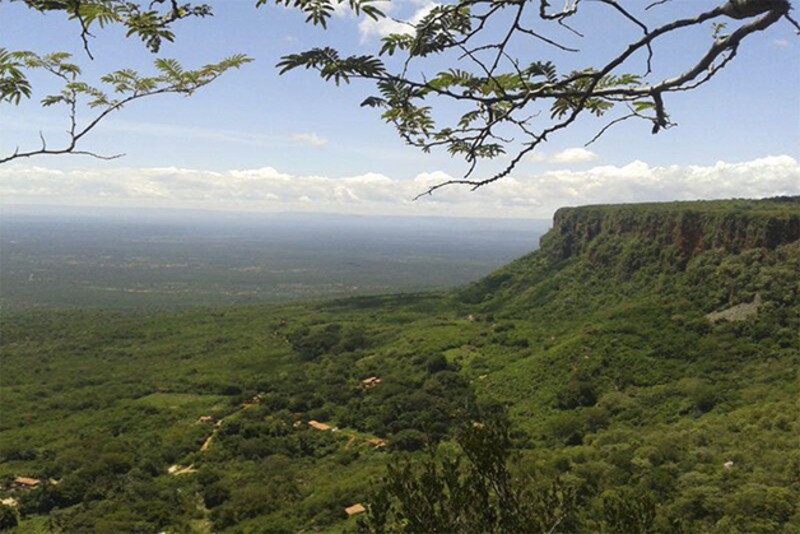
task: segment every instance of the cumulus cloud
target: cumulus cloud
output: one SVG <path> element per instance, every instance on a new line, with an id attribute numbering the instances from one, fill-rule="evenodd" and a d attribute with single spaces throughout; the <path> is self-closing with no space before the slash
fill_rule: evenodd
<path id="1" fill-rule="evenodd" d="M 376 172 L 343 177 L 291 174 L 267 167 L 219 172 L 175 167 L 60 170 L 37 166 L 8 166 L 0 168 L 0 195 L 6 202 L 173 207 L 196 207 L 237 210 L 308 211 L 372 214 L 521 217 L 549 217 L 556 208 L 581 204 L 773 196 L 800 194 L 800 164 L 791 156 L 783 155 L 736 163 L 722 162 L 707 166 L 652 166 L 639 160 L 622 166 L 606 165 L 583 170 L 555 170 L 533 175 L 518 174 L 472 193 L 466 188 L 447 188 L 413 203 L 410 199 L 427 188 L 452 177 L 441 171 L 421 173 L 411 178 L 391 177 Z"/>
<path id="2" fill-rule="evenodd" d="M 591 151 L 581 147 L 572 147 L 553 154 L 548 154 L 544 152 L 536 151 L 529 154 L 526 158 L 528 161 L 561 164 L 574 164 L 585 163 L 596 160 L 600 157 L 597 154 Z"/>
<path id="3" fill-rule="evenodd" d="M 551 156 L 550 161 L 556 163 L 568 164 L 575 163 L 582 163 L 592 161 L 598 158 L 597 154 L 584 148 L 576 147 L 578 148 L 569 148 Z"/>
<path id="4" fill-rule="evenodd" d="M 310 133 L 297 133 L 292 136 L 292 140 L 297 143 L 304 144 L 314 147 L 320 147 L 325 145 L 328 141 L 326 139 L 319 137 L 316 133 L 312 132 Z"/>
<path id="5" fill-rule="evenodd" d="M 391 34 L 408 34 L 413 33 L 415 25 L 421 21 L 435 7 L 439 4 L 430 0 L 412 0 L 408 2 L 400 2 L 396 1 L 377 1 L 373 4 L 389 16 L 375 20 L 367 17 L 361 20 L 358 27 L 362 40 L 366 40 L 373 37 L 381 38 Z M 409 3 L 413 10 L 410 17 L 398 17 L 398 12 L 408 8 Z"/>

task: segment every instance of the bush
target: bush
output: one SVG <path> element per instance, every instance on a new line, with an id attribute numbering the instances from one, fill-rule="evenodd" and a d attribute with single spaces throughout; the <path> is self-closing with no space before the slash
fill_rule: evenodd
<path id="1" fill-rule="evenodd" d="M 583 406 L 592 406 L 596 404 L 597 400 L 597 392 L 596 387 L 593 382 L 585 378 L 576 377 L 572 377 L 567 384 L 558 391 L 556 401 L 557 407 L 561 409 L 572 409 Z"/>
<path id="2" fill-rule="evenodd" d="M 209 508 L 214 508 L 226 502 L 230 497 L 230 491 L 219 482 L 216 482 L 204 488 L 202 493 L 205 506 Z"/>
<path id="3" fill-rule="evenodd" d="M 403 451 L 415 451 L 423 449 L 426 444 L 426 437 L 422 432 L 412 429 L 406 429 L 394 435 L 390 441 L 390 447 L 392 450 Z"/>
<path id="4" fill-rule="evenodd" d="M 583 418 L 579 415 L 575 413 L 565 413 L 553 418 L 548 426 L 549 435 L 554 438 L 557 442 L 572 446 L 581 444 L 585 431 L 585 426 Z"/>
<path id="5" fill-rule="evenodd" d="M 616 532 L 630 534 L 646 534 L 652 532 L 656 516 L 656 503 L 649 493 L 631 488 L 623 488 L 618 490 L 611 490 L 604 493 L 602 497 L 602 507 L 605 525 L 608 532 Z"/>
<path id="6" fill-rule="evenodd" d="M 13 508 L 4 504 L 0 504 L 0 530 L 4 531 L 12 529 L 18 525 L 18 518 L 16 510 Z"/>
<path id="7" fill-rule="evenodd" d="M 351 352 L 368 347 L 370 342 L 363 329 L 359 327 L 351 327 L 343 328 L 339 323 L 331 323 L 323 326 L 303 327 L 289 334 L 288 339 L 294 349 L 304 360 L 309 361 L 315 360 L 324 354 L 338 354 L 344 352 Z"/>
<path id="8" fill-rule="evenodd" d="M 453 370 L 446 358 L 441 354 L 437 354 L 429 356 L 426 362 L 426 366 L 428 373 L 433 374 L 444 371 Z"/>

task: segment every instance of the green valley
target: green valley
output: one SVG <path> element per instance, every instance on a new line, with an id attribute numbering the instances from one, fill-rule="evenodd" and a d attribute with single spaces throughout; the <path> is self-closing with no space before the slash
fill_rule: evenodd
<path id="1" fill-rule="evenodd" d="M 800 532 L 800 196 L 769 199 L 602 206 L 560 209 L 538 250 L 469 285 L 451 291 L 356 297 L 315 303 L 213 307 L 149 311 L 28 309 L 2 315 L 0 479 L 3 516 L 20 516 L 15 532 L 336 532 L 368 530 L 377 510 L 370 508 L 392 462 L 423 466 L 436 449 L 439 458 L 458 456 L 465 429 L 481 429 L 495 417 L 509 419 L 511 452 L 507 466 L 519 488 L 540 496 L 555 484 L 568 498 L 552 532 Z"/>

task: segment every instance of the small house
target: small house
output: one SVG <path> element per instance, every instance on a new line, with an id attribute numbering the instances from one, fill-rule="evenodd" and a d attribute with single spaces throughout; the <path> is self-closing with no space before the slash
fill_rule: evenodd
<path id="1" fill-rule="evenodd" d="M 197 471 L 194 466 L 194 464 L 187 466 L 181 466 L 176 464 L 172 466 L 168 469 L 168 473 L 175 476 L 185 474 L 193 473 Z"/>
<path id="2" fill-rule="evenodd" d="M 360 514 L 366 512 L 366 508 L 360 503 L 358 503 L 345 508 L 345 511 L 349 517 Z"/>
<path id="3" fill-rule="evenodd" d="M 367 441 L 376 448 L 382 448 L 387 446 L 387 441 L 383 439 L 379 438 L 372 438 Z"/>
<path id="4" fill-rule="evenodd" d="M 207 451 L 211 445 L 216 433 L 214 432 L 203 442 L 201 446 L 200 451 L 203 452 Z"/>
<path id="5" fill-rule="evenodd" d="M 18 488 L 32 489 L 40 486 L 42 481 L 38 479 L 27 477 L 16 477 L 13 483 Z"/>
<path id="6" fill-rule="evenodd" d="M 376 386 L 381 383 L 381 378 L 380 378 L 376 376 L 373 376 L 362 380 L 362 386 L 368 389 Z"/>
<path id="7" fill-rule="evenodd" d="M 312 420 L 308 422 L 309 426 L 315 429 L 323 431 L 328 431 L 332 429 L 329 425 L 313 420 Z"/>

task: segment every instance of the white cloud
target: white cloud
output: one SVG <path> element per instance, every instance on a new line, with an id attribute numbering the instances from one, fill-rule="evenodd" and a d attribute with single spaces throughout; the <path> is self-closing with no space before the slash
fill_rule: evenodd
<path id="1" fill-rule="evenodd" d="M 407 18 L 396 16 L 399 5 L 401 9 L 406 6 L 406 2 L 396 0 L 375 2 L 374 5 L 389 16 L 375 20 L 367 17 L 362 20 L 358 26 L 362 41 L 374 37 L 380 38 L 392 34 L 408 34 L 413 33 L 415 25 L 423 19 L 435 7 L 439 4 L 430 0 L 411 0 L 407 2 L 414 7 L 413 14 Z"/>
<path id="2" fill-rule="evenodd" d="M 575 148 L 568 148 L 551 156 L 550 161 L 554 163 L 570 164 L 575 163 L 583 163 L 595 160 L 599 157 L 597 154 L 584 148 L 577 147 Z"/>
<path id="3" fill-rule="evenodd" d="M 781 48 L 786 48 L 790 46 L 790 42 L 786 39 L 773 39 L 773 44 Z"/>
<path id="4" fill-rule="evenodd" d="M 800 164 L 787 154 L 738 163 L 720 162 L 707 166 L 652 166 L 639 160 L 622 166 L 605 165 L 583 170 L 555 170 L 533 175 L 519 173 L 474 192 L 458 187 L 446 188 L 416 202 L 410 200 L 430 186 L 452 178 L 442 171 L 426 172 L 406 179 L 371 173 L 336 178 L 316 175 L 293 175 L 268 167 L 218 172 L 175 167 L 60 170 L 37 166 L 0 166 L 0 196 L 6 202 L 114 206 L 193 207 L 231 210 L 308 211 L 373 214 L 520 217 L 549 217 L 556 208 L 583 204 L 794 195 L 800 194 Z"/>
<path id="5" fill-rule="evenodd" d="M 333 13 L 336 17 L 343 18 L 353 18 L 355 15 L 353 11 L 350 6 L 349 2 L 343 2 L 334 3 L 333 9 Z"/>
<path id="6" fill-rule="evenodd" d="M 585 163 L 596 160 L 600 157 L 597 154 L 591 151 L 581 147 L 572 147 L 553 154 L 549 154 L 539 151 L 535 151 L 527 155 L 525 159 L 532 162 L 538 162 L 560 164 L 572 164 Z"/>
<path id="7" fill-rule="evenodd" d="M 293 141 L 315 147 L 320 147 L 326 145 L 328 141 L 326 139 L 319 137 L 316 133 L 312 132 L 310 133 L 297 133 L 292 136 Z"/>

